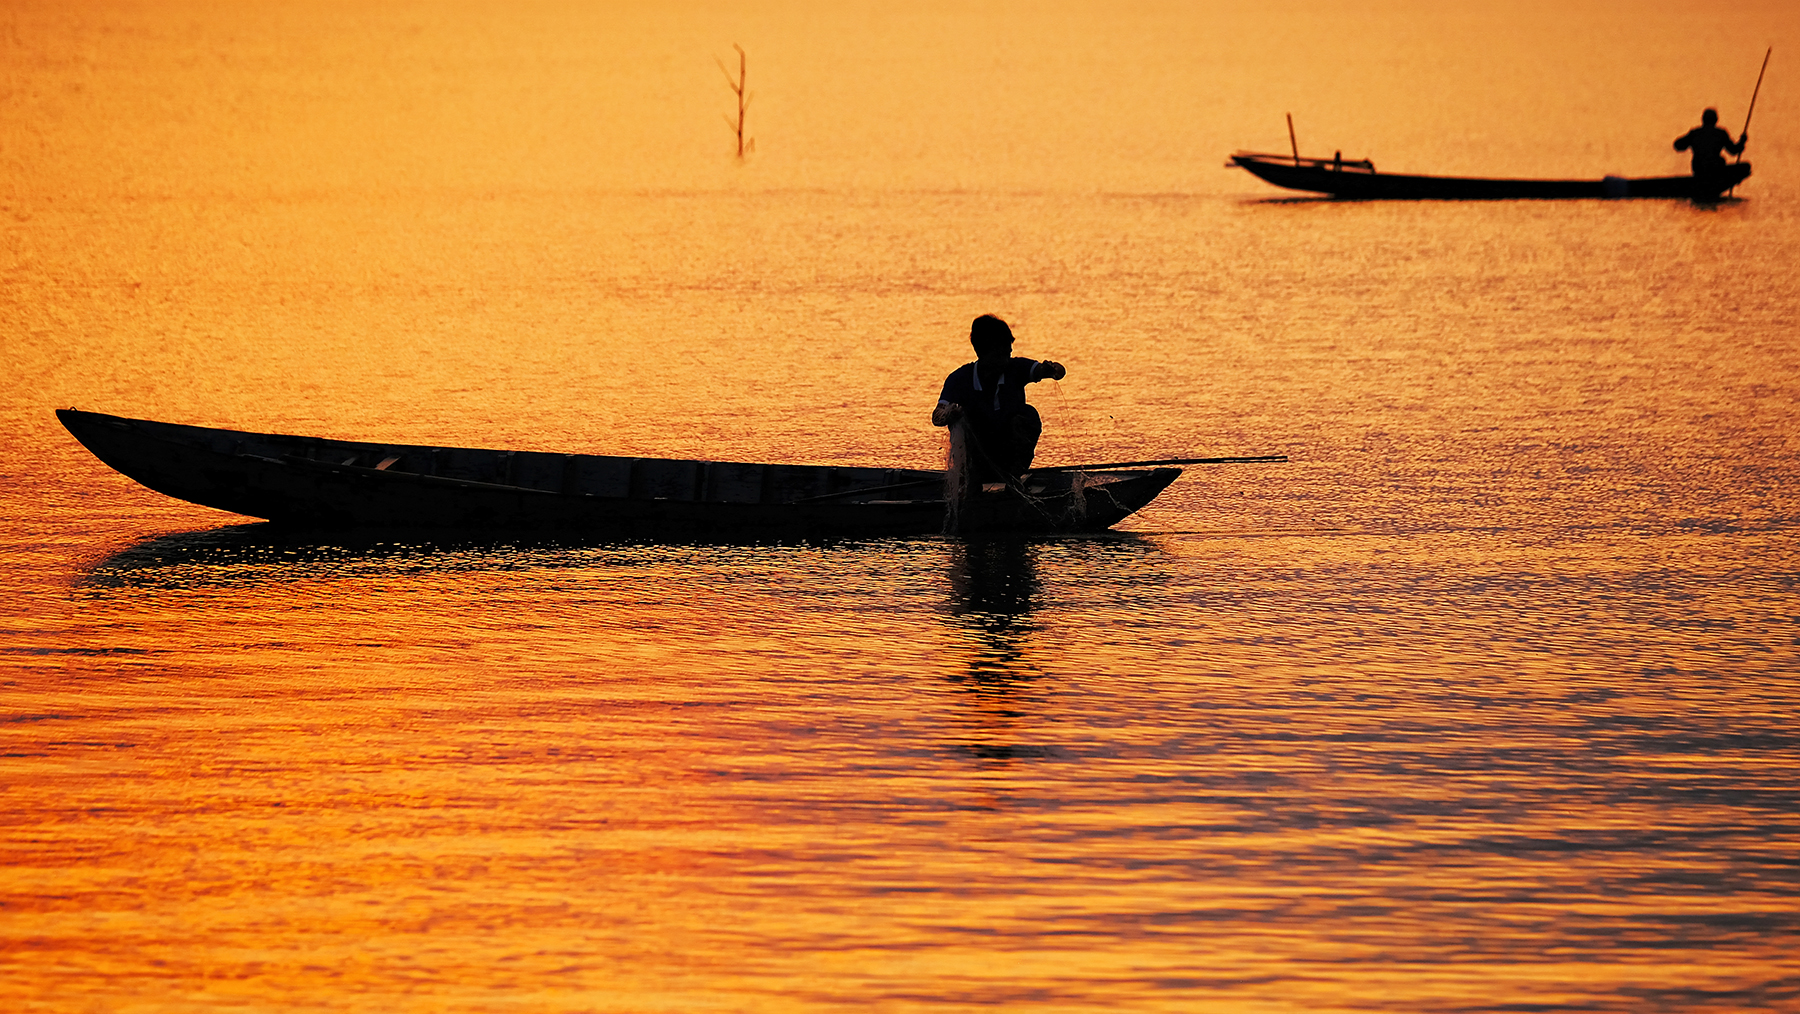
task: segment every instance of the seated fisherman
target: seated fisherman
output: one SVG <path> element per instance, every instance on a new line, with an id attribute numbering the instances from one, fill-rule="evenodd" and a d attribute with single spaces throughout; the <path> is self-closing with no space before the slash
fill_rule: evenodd
<path id="1" fill-rule="evenodd" d="M 952 372 L 946 379 L 931 421 L 938 427 L 965 421 L 971 469 L 977 481 L 1001 481 L 1019 476 L 1029 468 L 1042 427 L 1038 412 L 1026 403 L 1025 385 L 1047 378 L 1061 380 L 1067 371 L 1060 363 L 1011 357 L 1013 334 L 1005 321 L 989 313 L 973 320 L 969 337 L 978 359 Z"/>
<path id="2" fill-rule="evenodd" d="M 1708 108 L 1702 114 L 1702 124 L 1674 141 L 1675 151 L 1692 150 L 1691 163 L 1693 176 L 1700 179 L 1715 178 L 1724 172 L 1726 164 L 1721 152 L 1728 152 L 1734 156 L 1741 154 L 1747 141 L 1747 132 L 1734 143 L 1727 131 L 1716 126 L 1718 115 L 1715 109 Z"/>

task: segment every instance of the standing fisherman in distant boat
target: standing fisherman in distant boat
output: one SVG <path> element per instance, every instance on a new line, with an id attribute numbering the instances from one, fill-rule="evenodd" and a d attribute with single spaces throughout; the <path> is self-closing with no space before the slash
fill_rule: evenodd
<path id="1" fill-rule="evenodd" d="M 1692 173 L 1697 181 L 1706 181 L 1707 185 L 1700 188 L 1715 195 L 1724 186 L 1713 187 L 1709 184 L 1723 177 L 1726 167 L 1722 152 L 1728 152 L 1735 156 L 1741 154 L 1747 141 L 1747 131 L 1734 144 L 1727 131 L 1717 126 L 1718 114 L 1715 109 L 1709 108 L 1703 111 L 1702 124 L 1674 141 L 1674 149 L 1678 151 L 1691 150 Z"/>
<path id="2" fill-rule="evenodd" d="M 950 426 L 963 421 L 970 444 L 969 465 L 975 481 L 1003 481 L 1015 479 L 1029 468 L 1043 426 L 1038 412 L 1026 402 L 1025 385 L 1045 379 L 1061 380 L 1068 372 L 1060 363 L 1011 356 L 1014 337 L 1007 322 L 989 313 L 973 320 L 969 337 L 978 359 L 948 375 L 931 419 L 935 426 Z"/>

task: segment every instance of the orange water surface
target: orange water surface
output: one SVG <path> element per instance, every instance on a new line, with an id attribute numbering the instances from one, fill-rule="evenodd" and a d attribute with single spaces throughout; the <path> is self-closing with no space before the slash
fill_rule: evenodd
<path id="1" fill-rule="evenodd" d="M 22 1011 L 1789 1011 L 1800 1009 L 1800 436 L 1800 8 L 1788 2 L 1546 3 L 46 3 L 12 0 L 0 12 L 0 1007 Z M 1285 453 L 1288 464 L 1193 469 L 1118 532 L 1095 538 L 699 546 L 293 533 L 159 496 L 102 466 L 57 426 L 53 408 L 355 439 L 719 459 L 937 467 L 945 449 L 927 416 L 981 312 L 1012 320 L 1020 353 L 1067 363 L 1069 378 L 1031 391 L 1047 422 L 1040 462 Z M 1711 104 L 1738 131 L 1766 47 L 1774 46 L 1748 149 L 1756 171 L 1730 202 L 1342 203 L 1283 193 L 1222 164 L 1231 150 L 1300 148 L 1397 171 L 1498 176 L 1662 176 L 1687 170 L 1670 145 Z M 750 157 L 737 162 L 722 58 L 748 53 Z"/>

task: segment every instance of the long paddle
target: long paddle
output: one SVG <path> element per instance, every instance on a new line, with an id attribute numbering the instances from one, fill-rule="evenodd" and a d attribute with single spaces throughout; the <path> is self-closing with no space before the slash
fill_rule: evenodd
<path id="1" fill-rule="evenodd" d="M 1766 72 L 1767 64 L 1772 53 L 1772 45 L 1765 54 L 1765 59 L 1762 64 L 1746 117 L 1744 127 L 1740 134 L 1740 138 L 1746 137 L 1748 125 L 1753 114 L 1755 105 L 1760 92 L 1760 85 Z M 1734 159 L 1734 164 L 1741 163 L 1743 152 L 1741 149 Z M 1727 196 L 1731 196 L 1735 189 L 1735 183 L 1728 189 Z"/>
<path id="2" fill-rule="evenodd" d="M 1161 459 L 1057 466 L 1029 469 L 1030 473 L 1069 471 L 1092 471 L 1136 467 L 1206 464 L 1284 462 L 1289 460 L 1286 455 L 1267 455 L 1262 456 L 1183 458 Z"/>

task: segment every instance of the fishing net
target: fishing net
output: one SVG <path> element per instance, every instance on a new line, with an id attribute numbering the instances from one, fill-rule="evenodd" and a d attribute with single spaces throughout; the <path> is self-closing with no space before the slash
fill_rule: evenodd
<path id="1" fill-rule="evenodd" d="M 979 442 L 965 422 L 959 421 L 949 426 L 945 479 L 945 534 L 960 535 L 965 531 L 965 512 L 970 498 L 985 491 L 997 494 L 1008 489 L 1037 512 L 1052 529 L 1084 526 L 1087 514 L 1088 474 L 1079 470 L 1071 475 L 1069 493 L 1057 491 L 1055 479 L 1038 488 L 1040 492 L 1051 490 L 1050 495 L 1041 497 L 1033 494 L 1018 478 L 1006 478 L 1004 482 L 982 484 L 977 481 L 976 458 L 986 459 Z M 989 468 L 995 467 L 990 458 L 985 460 Z"/>
<path id="2" fill-rule="evenodd" d="M 947 452 L 944 496 L 946 505 L 944 533 L 952 535 L 961 533 L 961 509 L 970 489 L 972 474 L 970 458 L 969 436 L 966 423 L 960 420 L 948 426 L 949 438 Z"/>

